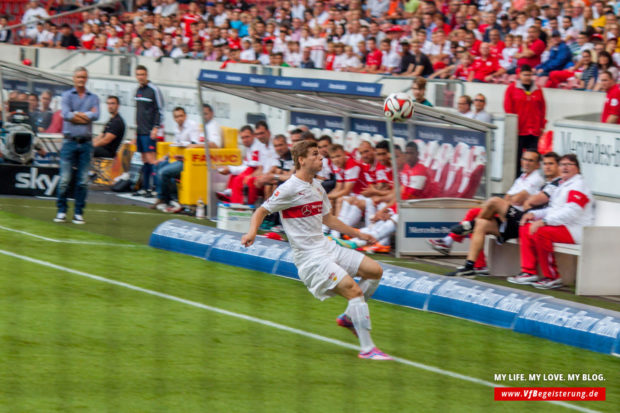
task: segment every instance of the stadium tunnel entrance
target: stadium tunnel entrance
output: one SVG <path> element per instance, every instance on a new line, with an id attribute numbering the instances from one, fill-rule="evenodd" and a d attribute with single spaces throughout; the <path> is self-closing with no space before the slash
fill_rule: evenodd
<path id="1" fill-rule="evenodd" d="M 404 150 L 408 142 L 415 141 L 419 151 L 419 162 L 427 168 L 429 189 L 424 199 L 403 199 L 402 184 L 399 179 L 393 180 L 398 201 L 398 228 L 396 238 L 396 255 L 435 255 L 426 245 L 427 239 L 445 236 L 452 225 L 460 221 L 468 209 L 480 204 L 480 200 L 489 196 L 489 169 L 487 165 L 487 154 L 490 149 L 493 125 L 416 103 L 413 118 L 402 122 L 394 122 L 382 116 L 384 98 L 381 94 L 382 84 L 313 78 L 299 78 L 217 71 L 203 69 L 198 76 L 198 95 L 202 106 L 203 92 L 215 91 L 271 106 L 285 111 L 289 129 L 304 125 L 317 135 L 330 134 L 334 143 L 342 144 L 348 152 L 354 152 L 361 141 L 366 140 L 376 143 L 384 138 L 390 141 L 392 165 L 397 165 L 394 144 Z M 208 217 L 214 219 L 217 215 L 216 189 L 228 179 L 213 169 L 209 148 L 205 145 L 207 167 L 209 171 L 207 179 Z M 465 241 L 455 253 L 465 254 L 469 244 Z"/>

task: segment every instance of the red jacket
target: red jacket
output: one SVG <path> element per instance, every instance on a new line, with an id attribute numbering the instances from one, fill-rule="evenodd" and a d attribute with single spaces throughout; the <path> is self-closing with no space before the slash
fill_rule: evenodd
<path id="1" fill-rule="evenodd" d="M 540 136 L 544 129 L 546 122 L 546 105 L 542 91 L 534 83 L 528 93 L 519 80 L 510 84 L 505 92 L 504 105 L 505 113 L 518 114 L 518 135 L 529 135 Z"/>

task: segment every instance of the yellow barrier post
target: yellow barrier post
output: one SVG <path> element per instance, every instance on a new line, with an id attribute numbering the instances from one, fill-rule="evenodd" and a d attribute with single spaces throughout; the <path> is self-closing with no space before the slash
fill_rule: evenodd
<path id="1" fill-rule="evenodd" d="M 181 174 L 181 182 L 178 189 L 179 203 L 186 205 L 195 205 L 200 198 L 206 203 L 208 202 L 207 191 L 207 180 L 206 157 L 204 148 L 188 148 L 183 151 L 184 161 L 183 170 Z M 240 149 L 224 148 L 222 149 L 210 149 L 212 166 L 215 168 L 226 165 L 240 165 L 242 161 L 241 153 Z"/>

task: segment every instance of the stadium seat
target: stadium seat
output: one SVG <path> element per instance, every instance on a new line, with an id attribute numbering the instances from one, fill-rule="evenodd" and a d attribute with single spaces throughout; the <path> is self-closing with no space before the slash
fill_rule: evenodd
<path id="1" fill-rule="evenodd" d="M 395 144 L 399 146 L 404 153 L 406 145 L 406 140 L 403 138 L 398 137 L 394 137 L 393 139 L 394 143 Z"/>
<path id="2" fill-rule="evenodd" d="M 319 136 L 326 135 L 332 137 L 333 137 L 334 131 L 332 129 L 328 128 L 324 128 L 323 130 L 322 128 L 321 135 Z"/>
<path id="3" fill-rule="evenodd" d="M 349 131 L 346 135 L 344 139 L 344 145 L 343 145 L 346 152 L 351 153 L 355 151 L 355 150 L 359 145 L 360 139 L 359 135 L 355 132 L 353 131 Z"/>
<path id="4" fill-rule="evenodd" d="M 310 131 L 316 138 L 320 137 L 321 133 L 321 129 L 316 127 L 315 128 L 311 128 Z"/>
<path id="5" fill-rule="evenodd" d="M 298 128 L 298 126 L 297 125 L 289 124 L 287 127 L 287 131 L 289 134 L 294 130 Z"/>
<path id="6" fill-rule="evenodd" d="M 337 144 L 344 145 L 344 131 L 342 130 L 335 130 L 332 137 L 332 142 L 333 144 Z"/>
<path id="7" fill-rule="evenodd" d="M 384 140 L 385 139 L 383 135 L 378 134 L 374 134 L 371 139 L 375 147 L 379 142 L 380 142 Z"/>

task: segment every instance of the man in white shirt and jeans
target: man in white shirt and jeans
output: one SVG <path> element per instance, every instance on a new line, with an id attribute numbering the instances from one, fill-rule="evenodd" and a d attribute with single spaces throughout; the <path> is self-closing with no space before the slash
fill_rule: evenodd
<path id="1" fill-rule="evenodd" d="M 360 339 L 361 351 L 357 357 L 374 360 L 393 360 L 390 356 L 380 351 L 374 344 L 370 336 L 371 323 L 367 301 L 378 287 L 383 271 L 377 262 L 356 251 L 343 248 L 323 235 L 322 224 L 342 233 L 361 238 L 371 243 L 377 240 L 373 237 L 343 223 L 330 213 L 331 203 L 319 180 L 315 179 L 315 175 L 323 168 L 322 161 L 316 141 L 304 140 L 294 144 L 292 151 L 296 173 L 284 183 L 277 188 L 273 194 L 253 215 L 248 233 L 241 238 L 242 245 L 248 247 L 253 244 L 259 227 L 266 216 L 279 211 L 283 226 L 293 251 L 293 259 L 298 269 L 299 276 L 311 293 L 321 301 L 337 294 L 348 300 L 346 312 L 337 318 L 337 324 L 352 331 Z M 351 278 L 356 275 L 362 277 L 359 285 Z"/>
<path id="2" fill-rule="evenodd" d="M 182 211 L 182 206 L 176 201 L 172 200 L 172 193 L 176 188 L 176 179 L 179 179 L 183 168 L 183 157 L 177 157 L 172 163 L 168 156 L 166 157 L 157 164 L 157 190 L 158 198 L 155 204 L 155 208 L 161 211 L 174 213 Z M 176 107 L 173 111 L 173 116 L 176 123 L 173 146 L 181 146 L 186 148 L 197 147 L 204 147 L 200 142 L 200 130 L 197 122 L 187 118 L 186 111 L 181 107 Z"/>

